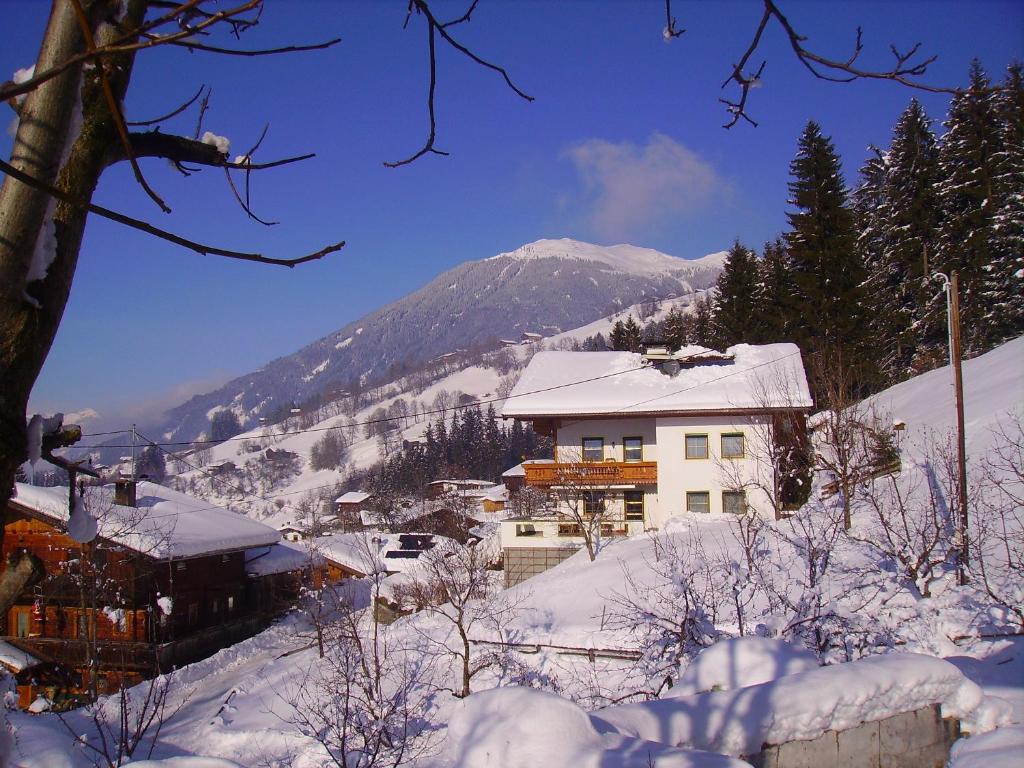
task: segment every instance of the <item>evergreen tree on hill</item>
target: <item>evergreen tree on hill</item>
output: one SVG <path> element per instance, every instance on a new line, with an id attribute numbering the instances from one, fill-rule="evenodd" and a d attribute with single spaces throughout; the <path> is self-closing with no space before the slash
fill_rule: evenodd
<path id="1" fill-rule="evenodd" d="M 714 312 L 712 299 L 705 293 L 696 299 L 687 339 L 687 343 L 710 348 L 714 346 L 715 340 L 713 336 L 712 318 Z"/>
<path id="2" fill-rule="evenodd" d="M 791 162 L 790 203 L 797 209 L 787 214 L 791 229 L 785 236 L 790 261 L 793 285 L 794 335 L 806 355 L 828 351 L 828 357 L 841 359 L 858 370 L 856 378 L 860 387 L 871 377 L 863 355 L 865 338 L 864 319 L 861 305 L 864 270 L 856 245 L 856 231 L 838 156 L 830 140 L 823 135 L 819 126 L 811 120 L 799 139 L 797 157 Z"/>
<path id="3" fill-rule="evenodd" d="M 669 312 L 662 324 L 662 340 L 673 351 L 677 350 L 688 342 L 689 329 L 691 324 L 688 317 L 674 306 Z"/>
<path id="4" fill-rule="evenodd" d="M 785 246 L 780 238 L 765 244 L 759 266 L 758 283 L 754 309 L 757 316 L 757 323 L 754 329 L 754 340 L 758 343 L 772 343 L 790 340 L 789 329 L 792 324 L 792 310 L 791 303 L 793 292 L 789 261 Z"/>
<path id="5" fill-rule="evenodd" d="M 988 78 L 976 59 L 971 65 L 969 89 L 953 95 L 939 154 L 940 183 L 937 194 L 942 215 L 935 268 L 947 274 L 953 270 L 958 271 L 963 347 L 965 355 L 972 356 L 982 351 L 986 335 L 984 320 L 987 310 L 982 299 L 985 270 L 996 260 L 994 225 L 996 209 L 996 160 L 1000 153 L 1000 131 L 994 98 Z M 922 328 L 924 332 L 922 343 L 940 355 L 946 339 L 946 315 L 945 300 L 941 291 L 936 291 L 929 304 Z"/>
<path id="6" fill-rule="evenodd" d="M 993 202 L 993 258 L 984 276 L 982 296 L 989 347 L 1024 333 L 1024 91 L 1021 65 L 1015 62 L 1009 68 L 1001 90 L 995 94 L 994 105 L 999 127 L 999 147 L 994 157 Z"/>
<path id="7" fill-rule="evenodd" d="M 612 349 L 618 351 L 641 352 L 643 344 L 641 327 L 631 314 L 625 322 L 619 320 L 614 324 L 609 337 Z"/>
<path id="8" fill-rule="evenodd" d="M 712 328 L 711 334 L 716 346 L 723 349 L 737 343 L 754 341 L 757 322 L 755 309 L 758 280 L 758 266 L 755 254 L 737 240 L 730 249 L 722 271 L 717 281 L 717 294 L 711 322 Z"/>
<path id="9" fill-rule="evenodd" d="M 868 262 L 867 295 L 875 347 L 880 352 L 884 383 L 891 384 L 904 379 L 914 371 L 912 365 L 917 352 L 917 335 L 927 303 L 937 287 L 931 276 L 939 221 L 936 189 L 939 181 L 938 148 L 930 120 L 915 98 L 896 123 L 890 148 L 887 154 L 873 224 L 879 250 L 870 254 Z M 862 229 L 862 243 L 867 230 Z"/>

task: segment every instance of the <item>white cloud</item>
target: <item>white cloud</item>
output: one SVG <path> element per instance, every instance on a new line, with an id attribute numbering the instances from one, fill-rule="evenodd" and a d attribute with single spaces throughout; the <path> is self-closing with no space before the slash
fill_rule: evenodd
<path id="1" fill-rule="evenodd" d="M 75 412 L 65 414 L 64 419 L 64 424 L 81 424 L 83 421 L 100 419 L 100 415 L 95 409 L 87 407 Z"/>
<path id="2" fill-rule="evenodd" d="M 702 211 L 731 192 L 729 183 L 719 175 L 711 165 L 694 152 L 666 135 L 655 131 L 644 146 L 625 141 L 616 143 L 600 139 L 589 139 L 570 146 L 562 155 L 572 161 L 584 184 L 587 221 L 593 232 L 606 240 L 624 241 L 643 235 L 673 219 Z"/>

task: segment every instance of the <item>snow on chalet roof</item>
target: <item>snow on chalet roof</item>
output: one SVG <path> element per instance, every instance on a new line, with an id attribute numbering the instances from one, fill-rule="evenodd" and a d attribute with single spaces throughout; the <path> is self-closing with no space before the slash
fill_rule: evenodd
<path id="1" fill-rule="evenodd" d="M 323 562 L 323 558 L 314 549 L 311 553 L 300 545 L 287 541 L 282 541 L 270 546 L 248 549 L 245 554 L 245 569 L 247 574 L 251 576 L 264 576 L 299 571 L 311 564 L 311 561 L 319 565 Z"/>
<path id="2" fill-rule="evenodd" d="M 99 520 L 99 536 L 160 560 L 195 557 L 222 552 L 276 544 L 280 538 L 279 531 L 238 513 L 214 506 L 207 502 L 150 482 L 138 482 L 137 508 L 113 504 L 113 486 L 86 487 L 86 507 Z M 68 517 L 68 488 L 60 486 L 44 488 L 18 483 L 13 502 L 62 524 L 66 524 Z"/>
<path id="3" fill-rule="evenodd" d="M 40 659 L 8 642 L 0 640 L 0 664 L 15 672 L 20 672 L 43 663 Z"/>
<path id="4" fill-rule="evenodd" d="M 371 494 L 367 492 L 357 491 L 349 491 L 336 499 L 334 503 L 356 504 L 364 502 L 369 498 Z"/>
<path id="5" fill-rule="evenodd" d="M 741 344 L 729 348 L 726 353 L 691 365 L 686 362 L 686 357 L 709 352 L 701 348 L 684 348 L 674 357 L 682 362 L 681 370 L 674 376 L 667 375 L 645 361 L 641 354 L 627 352 L 583 352 L 543 351 L 534 356 L 504 405 L 502 415 L 506 417 L 680 413 L 712 411 L 759 410 L 766 408 L 790 408 L 809 409 L 812 404 L 799 350 L 793 343 L 764 345 Z"/>
<path id="6" fill-rule="evenodd" d="M 506 478 L 525 477 L 526 473 L 525 466 L 527 464 L 555 463 L 553 459 L 531 459 L 518 464 L 502 473 L 502 477 Z"/>

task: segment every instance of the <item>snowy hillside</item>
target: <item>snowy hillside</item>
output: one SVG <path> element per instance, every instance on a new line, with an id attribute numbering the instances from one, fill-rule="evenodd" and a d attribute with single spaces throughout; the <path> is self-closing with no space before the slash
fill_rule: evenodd
<path id="1" fill-rule="evenodd" d="M 389 410 L 399 401 L 403 401 L 411 415 L 401 421 L 399 440 L 421 440 L 429 422 L 436 419 L 438 399 L 457 399 L 460 395 L 470 402 L 493 403 L 496 410 L 500 410 L 500 394 L 510 391 L 528 357 L 540 350 L 566 349 L 600 332 L 606 337 L 616 321 L 647 312 L 649 320 L 661 320 L 674 308 L 687 312 L 691 306 L 692 295 L 659 301 L 656 306 L 632 306 L 583 326 L 545 338 L 538 343 L 517 346 L 467 359 L 468 366 L 455 358 L 446 366 L 452 370 L 424 387 L 412 378 L 403 376 L 381 390 L 381 395 L 357 410 L 316 419 L 315 414 L 307 414 L 302 429 L 296 419 L 288 419 L 284 424 L 250 429 L 230 440 L 212 447 L 208 456 L 186 452 L 180 479 L 190 491 L 214 502 L 233 506 L 275 525 L 296 522 L 295 506 L 305 495 L 330 489 L 343 479 L 346 472 L 368 468 L 380 460 L 380 445 L 376 438 L 366 436 L 364 427 L 379 409 Z M 212 478 L 208 468 L 228 461 L 242 467 L 247 461 L 259 461 L 266 448 L 295 452 L 299 457 L 299 471 L 278 484 L 250 487 L 231 474 Z M 350 445 L 346 465 L 338 470 L 312 470 L 309 460 L 314 445 L 330 430 L 339 430 Z M 513 369 L 505 375 L 501 371 L 510 364 Z"/>
<path id="2" fill-rule="evenodd" d="M 244 427 L 255 425 L 258 418 L 324 393 L 352 388 L 386 379 L 393 366 L 405 370 L 443 354 L 480 345 L 496 346 L 499 339 L 518 339 L 524 331 L 548 336 L 572 329 L 645 300 L 683 296 L 712 286 L 723 268 L 724 252 L 690 261 L 630 245 L 603 247 L 570 240 L 543 240 L 511 252 L 462 264 L 445 272 L 420 289 L 357 320 L 289 355 L 272 361 L 259 370 L 236 378 L 214 392 L 198 395 L 171 410 L 153 430 L 167 439 L 192 440 L 209 431 L 211 414 L 226 408 L 234 412 Z"/>

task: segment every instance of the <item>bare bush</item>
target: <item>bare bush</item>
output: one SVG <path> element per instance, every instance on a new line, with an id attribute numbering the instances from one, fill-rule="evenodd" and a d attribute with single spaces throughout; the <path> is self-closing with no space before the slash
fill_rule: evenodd
<path id="1" fill-rule="evenodd" d="M 1009 413 L 995 431 L 995 443 L 983 462 L 981 476 L 982 484 L 973 518 L 975 530 L 972 537 L 973 573 L 979 585 L 993 602 L 1013 616 L 1020 630 L 1024 630 L 1024 602 L 1020 599 L 1024 591 L 1024 424 L 1021 413 Z"/>
<path id="2" fill-rule="evenodd" d="M 395 597 L 400 606 L 406 609 L 418 610 L 438 619 L 446 631 L 439 635 L 428 626 L 417 626 L 418 631 L 437 655 L 447 657 L 456 663 L 458 670 L 456 685 L 450 689 L 455 696 L 462 698 L 470 696 L 472 680 L 485 670 L 502 664 L 506 653 L 499 647 L 474 643 L 474 631 L 482 630 L 500 638 L 504 628 L 514 615 L 521 600 L 515 601 L 502 591 L 496 579 L 498 572 L 489 569 L 497 554 L 483 542 L 473 547 L 452 543 L 439 545 L 421 556 L 421 566 L 410 581 L 395 587 Z"/>

